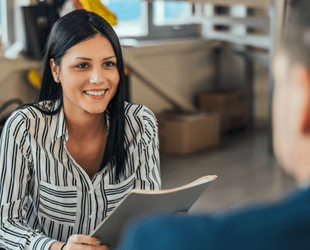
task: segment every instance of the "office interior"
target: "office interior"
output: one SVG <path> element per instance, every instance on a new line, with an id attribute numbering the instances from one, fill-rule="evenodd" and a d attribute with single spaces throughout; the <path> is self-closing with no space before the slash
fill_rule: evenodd
<path id="1" fill-rule="evenodd" d="M 269 202 L 280 198 L 290 189 L 296 186 L 296 181 L 282 170 L 272 151 L 271 108 L 273 83 L 272 72 L 272 58 L 279 43 L 287 9 L 285 0 L 189 0 L 185 1 L 155 0 L 100 0 L 116 16 L 118 21 L 114 28 L 120 39 L 127 71 L 127 82 L 128 86 L 127 99 L 132 102 L 145 105 L 156 114 L 159 124 L 162 189 L 167 189 L 186 184 L 204 175 L 217 175 L 218 177 L 191 208 L 190 213 L 211 213 L 259 202 Z M 40 35 L 49 23 L 48 14 L 43 6 L 53 4 L 54 0 L 1 0 L 0 97 L 0 107 L 11 100 L 16 101 L 0 111 L 1 119 L 7 117 L 18 105 L 17 99 L 24 103 L 33 102 L 38 90 L 29 77 L 30 70 L 34 69 L 40 72 Z M 203 109 L 200 98 L 203 93 L 216 93 L 224 94 L 238 92 L 242 102 L 242 118 L 233 116 L 224 129 L 222 114 L 207 108 Z M 195 127 L 185 131 L 178 128 L 185 122 L 189 127 L 193 120 L 212 116 L 214 112 L 218 113 L 209 128 L 208 121 L 199 127 L 199 133 L 204 140 L 197 145 L 193 142 L 181 141 L 185 148 L 177 149 L 176 141 L 186 133 L 192 140 Z M 164 131 L 169 121 L 178 121 L 175 136 Z M 36 8 L 32 15 L 24 14 L 32 8 Z"/>

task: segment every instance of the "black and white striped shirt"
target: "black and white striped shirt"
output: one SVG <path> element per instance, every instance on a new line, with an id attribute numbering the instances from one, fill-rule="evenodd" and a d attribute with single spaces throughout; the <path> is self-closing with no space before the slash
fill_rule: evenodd
<path id="1" fill-rule="evenodd" d="M 7 121 L 3 130 L 0 143 L 0 200 L 1 208 L 0 247 L 11 249 L 48 249 L 55 240 L 65 242 L 71 234 L 90 234 L 103 219 L 111 212 L 130 190 L 134 188 L 141 189 L 160 189 L 161 184 L 159 159 L 157 125 L 156 119 L 151 111 L 144 106 L 135 104 L 125 103 L 125 144 L 129 146 L 125 174 L 119 183 L 115 184 L 113 162 L 109 163 L 106 167 L 91 178 L 87 174 L 74 160 L 69 154 L 64 143 L 68 140 L 68 134 L 65 123 L 63 109 L 59 114 L 52 116 L 42 114 L 38 109 L 31 107 L 21 110 L 15 111 Z M 49 102 L 43 102 L 39 105 L 43 108 L 48 106 Z"/>

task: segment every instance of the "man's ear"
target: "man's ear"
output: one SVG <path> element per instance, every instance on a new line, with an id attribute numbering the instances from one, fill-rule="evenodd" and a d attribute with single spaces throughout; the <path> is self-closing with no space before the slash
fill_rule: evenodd
<path id="1" fill-rule="evenodd" d="M 51 58 L 50 61 L 50 66 L 52 74 L 54 78 L 54 81 L 58 83 L 60 82 L 59 75 L 59 68 L 55 63 L 53 58 Z"/>
<path id="2" fill-rule="evenodd" d="M 293 71 L 293 77 L 296 79 L 293 79 L 294 84 L 298 84 L 301 89 L 300 93 L 300 97 L 302 101 L 301 120 L 301 127 L 302 133 L 310 134 L 310 71 L 308 67 L 304 65 L 298 64 L 300 65 L 295 65 Z"/>

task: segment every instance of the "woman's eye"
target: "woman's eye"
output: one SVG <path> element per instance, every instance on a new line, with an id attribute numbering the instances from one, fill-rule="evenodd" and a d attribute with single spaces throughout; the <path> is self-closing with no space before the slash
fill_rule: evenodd
<path id="1" fill-rule="evenodd" d="M 88 64 L 87 63 L 83 63 L 78 65 L 77 64 L 77 68 L 83 69 L 88 68 Z"/>
<path id="2" fill-rule="evenodd" d="M 104 62 L 104 66 L 108 67 L 112 67 L 116 65 L 114 62 L 110 61 L 109 61 L 105 63 Z"/>

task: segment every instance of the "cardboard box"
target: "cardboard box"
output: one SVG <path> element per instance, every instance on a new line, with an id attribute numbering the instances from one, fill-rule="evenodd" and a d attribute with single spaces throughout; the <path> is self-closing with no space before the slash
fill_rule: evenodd
<path id="1" fill-rule="evenodd" d="M 222 90 L 217 90 L 202 92 L 198 94 L 198 104 L 201 110 L 208 112 L 219 112 L 221 117 L 221 132 L 223 133 L 232 131 L 237 129 L 246 127 L 247 123 L 247 119 L 246 112 L 247 114 L 246 105 L 246 94 L 245 90 L 239 89 L 220 89 Z"/>
<path id="2" fill-rule="evenodd" d="M 218 145 L 220 141 L 220 117 L 218 113 L 207 114 L 205 113 L 179 114 L 168 113 L 157 116 L 159 128 L 160 152 L 171 154 L 187 154 L 191 153 L 210 147 Z"/>

